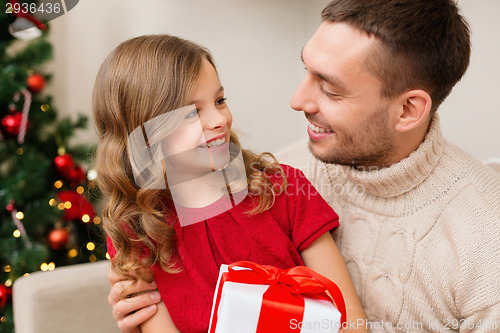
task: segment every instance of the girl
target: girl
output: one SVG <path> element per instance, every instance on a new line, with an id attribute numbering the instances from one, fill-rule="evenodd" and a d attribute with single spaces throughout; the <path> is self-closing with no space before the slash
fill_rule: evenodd
<path id="1" fill-rule="evenodd" d="M 338 225 L 338 217 L 298 170 L 279 164 L 270 153 L 257 155 L 240 147 L 237 137 L 231 130 L 232 120 L 212 57 L 207 50 L 192 42 L 168 35 L 155 35 L 135 38 L 122 43 L 105 60 L 97 76 L 93 99 L 93 112 L 99 138 L 96 160 L 99 186 L 108 199 L 103 212 L 103 224 L 108 236 L 109 252 L 113 258 L 112 269 L 117 274 L 136 280 L 155 281 L 162 298 L 157 314 L 140 326 L 143 332 L 207 332 L 211 307 L 220 265 L 242 260 L 248 260 L 285 269 L 304 264 L 337 283 L 345 298 L 348 318 L 352 322 L 366 318 L 340 254 L 330 234 Z"/>

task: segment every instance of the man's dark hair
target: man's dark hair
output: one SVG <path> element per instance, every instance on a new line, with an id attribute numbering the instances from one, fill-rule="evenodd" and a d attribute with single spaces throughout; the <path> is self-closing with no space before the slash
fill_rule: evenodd
<path id="1" fill-rule="evenodd" d="M 368 54 L 365 63 L 369 69 L 382 83 L 382 96 L 393 97 L 412 89 L 422 89 L 429 93 L 433 101 L 432 112 L 436 110 L 468 69 L 471 49 L 469 25 L 460 14 L 456 3 L 452 0 L 333 0 L 322 11 L 323 22 L 344 23 L 377 37 L 381 43 Z"/>

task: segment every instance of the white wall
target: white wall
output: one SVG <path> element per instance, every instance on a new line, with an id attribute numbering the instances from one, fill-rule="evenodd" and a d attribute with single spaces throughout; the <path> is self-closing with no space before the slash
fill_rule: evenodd
<path id="1" fill-rule="evenodd" d="M 143 34 L 168 33 L 191 39 L 209 48 L 214 55 L 234 119 L 234 128 L 238 130 L 244 145 L 258 151 L 274 151 L 306 135 L 306 123 L 302 114 L 291 110 L 288 102 L 305 73 L 299 56 L 302 47 L 320 23 L 320 12 L 329 0 L 149 0 L 140 2 L 129 0 L 81 0 L 73 10 L 52 22 L 51 38 L 55 48 L 55 59 L 51 66 L 54 78 L 50 92 L 55 96 L 55 105 L 63 115 L 81 112 L 91 115 L 91 95 L 94 78 L 101 63 L 109 52 L 123 40 Z M 481 159 L 500 157 L 500 111 L 496 98 L 500 93 L 500 22 L 493 16 L 500 12 L 500 2 L 496 0 L 459 0 L 464 14 L 469 19 L 473 32 L 473 55 L 469 72 L 452 93 L 440 110 L 444 132 L 449 139 Z M 77 141 L 95 142 L 95 135 L 91 126 L 88 131 L 79 135 Z"/>

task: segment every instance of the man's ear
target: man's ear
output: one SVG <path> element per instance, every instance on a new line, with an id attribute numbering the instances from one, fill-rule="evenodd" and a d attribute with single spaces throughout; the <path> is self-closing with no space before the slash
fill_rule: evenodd
<path id="1" fill-rule="evenodd" d="M 398 97 L 399 109 L 400 110 L 395 129 L 400 132 L 407 132 L 423 124 L 428 119 L 432 105 L 432 100 L 429 94 L 422 90 L 409 90 Z"/>

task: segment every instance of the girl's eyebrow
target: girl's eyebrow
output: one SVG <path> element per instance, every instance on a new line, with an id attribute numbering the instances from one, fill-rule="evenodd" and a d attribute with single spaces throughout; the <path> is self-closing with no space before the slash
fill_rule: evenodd
<path id="1" fill-rule="evenodd" d="M 215 93 L 215 95 L 219 94 L 222 91 L 224 91 L 224 87 L 221 85 Z M 190 101 L 188 105 L 195 104 L 199 103 L 201 101 L 197 100 L 192 100 L 194 101 Z"/>

